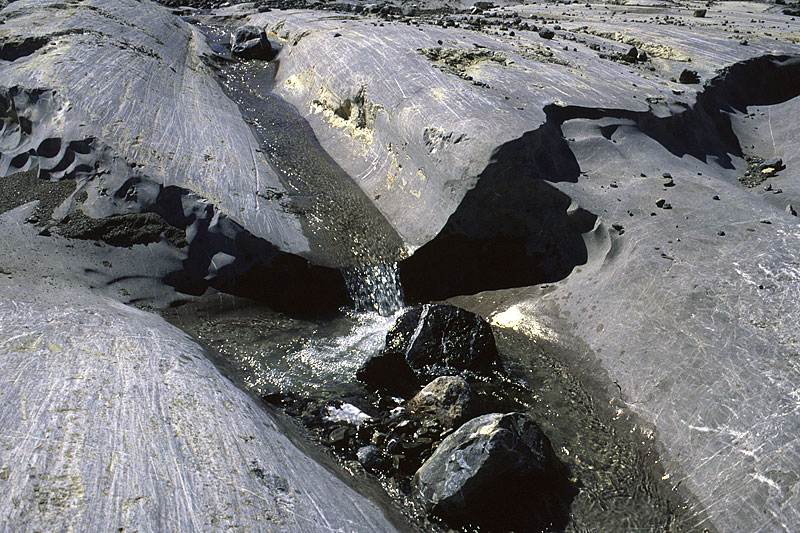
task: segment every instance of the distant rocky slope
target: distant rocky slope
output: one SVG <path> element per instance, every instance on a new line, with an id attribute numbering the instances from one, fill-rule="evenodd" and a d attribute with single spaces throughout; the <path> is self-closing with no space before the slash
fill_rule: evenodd
<path id="1" fill-rule="evenodd" d="M 164 322 L 115 302 L 168 306 L 211 287 L 258 297 L 278 309 L 332 308 L 347 300 L 338 267 L 397 260 L 407 296 L 414 301 L 449 299 L 551 350 L 622 413 L 634 415 L 663 448 L 667 481 L 696 505 L 695 528 L 723 531 L 790 531 L 800 522 L 797 313 L 800 182 L 797 115 L 800 110 L 800 24 L 785 6 L 754 3 L 647 2 L 504 5 L 316 4 L 312 6 L 278 3 L 185 6 L 176 12 L 149 2 L 16 0 L 0 10 L 0 174 L 5 198 L 18 183 L 19 199 L 4 205 L 0 281 L 5 374 L 24 380 L 0 391 L 10 405 L 22 405 L 24 390 L 53 391 L 76 371 L 63 365 L 28 374 L 21 354 L 54 357 L 71 338 L 86 336 L 80 313 L 111 314 L 107 328 L 129 323 L 133 335 L 176 335 Z M 262 88 L 294 106 L 331 160 L 322 174 L 314 163 L 293 173 L 268 158 L 276 151 L 241 101 L 241 86 L 220 84 L 216 76 L 230 67 L 222 50 L 209 47 L 198 26 L 247 24 L 265 28 L 277 53 L 270 85 Z M 318 504 L 316 528 L 391 529 L 372 504 L 345 490 L 342 497 L 364 511 L 356 525 L 341 523 L 338 481 L 321 472 L 308 483 L 328 488 L 297 506 Z M 74 509 L 103 477 L 99 467 L 77 472 L 66 432 L 43 461 L 68 478 L 60 510 Z M 239 500 L 216 501 L 217 491 L 181 490 L 189 503 L 177 526 L 199 513 L 239 513 Z M 9 452 L 33 445 L 14 436 L 48 431 L 21 407 L 0 412 L 18 430 L 0 442 Z M 213 434 L 237 433 L 262 414 L 210 418 L 180 411 Z M 169 369 L 152 367 L 137 390 L 123 389 L 133 403 L 157 392 Z M 125 358 L 152 345 L 118 345 L 102 334 L 95 351 Z M 33 206 L 23 171 L 58 182 Z M 206 372 L 225 403 L 237 395 L 197 358 L 185 372 Z M 191 451 L 162 456 L 181 465 L 208 454 L 210 438 Z M 172 519 L 156 509 L 131 522 L 152 531 Z M 113 415 L 97 411 L 77 424 L 107 425 Z M 175 365 L 193 344 L 165 350 Z M 67 237 L 82 237 L 115 246 L 74 245 Z M 54 407 L 48 422 L 56 427 L 70 416 Z M 9 486 L 34 483 L 14 469 Z M 48 315 L 57 301 L 69 302 L 62 314 Z M 64 523 L 45 512 L 42 527 Z M 158 434 L 130 429 L 131 438 Z M 157 465 L 141 479 L 157 479 Z M 21 503 L 35 513 L 35 498 Z M 271 429 L 256 437 L 270 443 Z"/>

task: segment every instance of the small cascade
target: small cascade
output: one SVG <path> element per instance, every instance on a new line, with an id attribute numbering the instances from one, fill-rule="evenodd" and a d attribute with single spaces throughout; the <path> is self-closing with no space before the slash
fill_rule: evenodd
<path id="1" fill-rule="evenodd" d="M 370 311 L 377 312 L 385 317 L 393 314 L 403 307 L 403 293 L 397 269 L 397 263 L 390 263 L 381 265 L 352 267 L 342 271 L 348 291 L 357 311 Z"/>

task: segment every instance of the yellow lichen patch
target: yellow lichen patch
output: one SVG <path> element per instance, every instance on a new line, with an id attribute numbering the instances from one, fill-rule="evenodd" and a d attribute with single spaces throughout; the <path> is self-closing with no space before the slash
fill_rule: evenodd
<path id="1" fill-rule="evenodd" d="M 311 102 L 311 111 L 322 115 L 328 122 L 331 127 L 339 128 L 352 138 L 361 141 L 363 150 L 366 151 L 367 147 L 373 142 L 374 126 L 378 114 L 383 108 L 370 102 L 366 95 L 367 86 L 361 86 L 355 93 L 348 96 L 340 96 L 324 86 L 320 86 L 318 90 L 318 97 Z"/>
<path id="2" fill-rule="evenodd" d="M 389 168 L 387 172 L 386 189 L 390 191 L 393 187 L 396 180 L 399 175 L 402 168 L 399 164 L 397 157 L 390 143 L 388 150 L 390 157 L 389 164 Z"/>
<path id="3" fill-rule="evenodd" d="M 655 57 L 674 61 L 683 62 L 691 61 L 691 57 L 685 53 L 669 45 L 658 43 L 647 42 L 623 32 L 613 32 L 596 30 L 591 28 L 584 28 L 578 31 L 603 38 L 616 41 L 627 45 L 634 46 L 638 49 L 644 51 L 651 57 Z"/>
<path id="4" fill-rule="evenodd" d="M 438 88 L 431 88 L 430 91 L 432 98 L 436 100 L 443 100 L 447 98 L 449 93 L 446 89 Z"/>

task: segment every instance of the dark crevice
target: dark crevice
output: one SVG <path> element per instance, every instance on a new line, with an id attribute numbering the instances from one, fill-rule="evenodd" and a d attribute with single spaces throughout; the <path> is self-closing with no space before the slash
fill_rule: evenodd
<path id="1" fill-rule="evenodd" d="M 9 41 L 5 40 L 0 42 L 0 59 L 8 61 L 14 61 L 20 58 L 31 55 L 46 45 L 50 40 L 46 37 L 29 37 L 21 40 Z"/>
<path id="2" fill-rule="evenodd" d="M 742 157 L 742 150 L 731 125 L 729 113 L 744 112 L 748 106 L 772 105 L 784 102 L 800 95 L 800 56 L 770 56 L 751 59 L 731 66 L 706 84 L 705 90 L 697 95 L 696 104 L 682 112 L 664 117 L 657 116 L 653 111 L 637 112 L 625 110 L 551 105 L 544 108 L 548 122 L 559 126 L 568 120 L 613 118 L 632 120 L 641 132 L 655 140 L 676 157 L 688 155 L 707 163 L 711 156 L 724 168 L 733 169 L 732 157 Z M 618 126 L 601 127 L 601 134 L 609 138 Z"/>
<path id="3" fill-rule="evenodd" d="M 205 206 L 204 210 L 186 214 L 184 209 L 185 197 L 194 193 L 174 186 L 161 188 L 154 204 L 147 209 L 160 215 L 169 225 L 184 229 L 193 226 L 194 237 L 189 244 L 182 269 L 167 276 L 166 282 L 185 294 L 201 295 L 209 287 L 234 295 L 261 302 L 271 308 L 294 316 L 315 317 L 333 315 L 342 307 L 352 304 L 340 270 L 313 265 L 302 257 L 282 251 L 267 241 L 253 235 L 227 217 L 218 217 L 212 228 L 215 209 L 212 205 Z M 224 265 L 215 265 L 214 257 L 229 256 L 232 260 Z"/>
<path id="4" fill-rule="evenodd" d="M 630 120 L 643 132 L 677 157 L 689 155 L 705 162 L 712 156 L 723 168 L 733 168 L 732 157 L 742 157 L 742 151 L 731 125 L 729 112 L 743 112 L 748 106 L 778 104 L 800 95 L 800 57 L 764 56 L 733 65 L 707 83 L 705 91 L 699 94 L 695 105 L 682 112 L 661 118 L 652 111 L 636 112 L 625 110 L 552 105 L 545 107 L 546 121 L 542 126 L 499 148 L 479 178 L 477 186 L 468 192 L 439 234 L 400 265 L 399 270 L 406 294 L 411 301 L 430 301 L 487 290 L 527 286 L 564 279 L 577 266 L 585 263 L 589 257 L 581 234 L 593 229 L 597 216 L 579 208 L 570 209 L 571 199 L 550 183 L 578 182 L 580 167 L 562 133 L 561 125 L 568 120 L 614 118 Z M 608 139 L 613 135 L 617 126 L 601 127 L 601 134 Z"/>

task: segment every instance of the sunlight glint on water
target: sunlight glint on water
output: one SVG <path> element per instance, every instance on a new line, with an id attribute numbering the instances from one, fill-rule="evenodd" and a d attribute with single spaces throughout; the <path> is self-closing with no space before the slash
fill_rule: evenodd
<path id="1" fill-rule="evenodd" d="M 356 311 L 368 312 L 373 311 L 385 316 L 395 314 L 403 305 L 403 293 L 397 270 L 397 263 L 379 265 L 351 267 L 342 271 L 349 294 L 353 300 Z"/>

